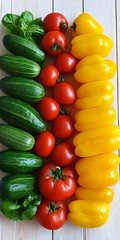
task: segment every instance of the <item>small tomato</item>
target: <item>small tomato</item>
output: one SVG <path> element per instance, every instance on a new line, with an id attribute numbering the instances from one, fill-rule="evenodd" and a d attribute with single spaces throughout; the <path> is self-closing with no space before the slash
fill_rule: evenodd
<path id="1" fill-rule="evenodd" d="M 63 14 L 56 12 L 52 12 L 54 13 L 49 13 L 43 20 L 43 25 L 47 32 L 48 31 L 60 31 L 64 33 L 67 30 L 68 26 L 68 22 L 66 18 Z"/>

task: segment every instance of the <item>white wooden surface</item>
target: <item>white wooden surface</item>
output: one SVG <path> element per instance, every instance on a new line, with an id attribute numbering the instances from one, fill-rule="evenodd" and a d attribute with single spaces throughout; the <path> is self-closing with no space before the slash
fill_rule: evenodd
<path id="1" fill-rule="evenodd" d="M 119 109 L 120 103 L 120 44 L 120 29 L 119 25 L 120 21 L 120 0 L 52 0 L 0 0 L 0 21 L 4 14 L 12 12 L 18 14 L 25 10 L 30 10 L 37 17 L 41 16 L 43 18 L 50 12 L 55 11 L 63 13 L 67 18 L 69 22 L 69 25 L 71 25 L 75 17 L 82 12 L 87 12 L 91 14 L 101 23 L 104 28 L 106 34 L 112 38 L 114 42 L 114 47 L 109 57 L 115 61 L 118 66 L 118 70 L 116 75 L 113 80 L 115 86 L 115 90 L 114 94 L 115 96 L 114 105 L 117 111 L 117 120 L 116 124 L 120 124 L 120 113 Z M 106 225 L 96 229 L 83 229 L 76 227 L 72 225 L 68 222 L 60 229 L 53 232 L 43 228 L 37 224 L 36 220 L 20 222 L 14 222 L 0 215 L 0 232 L 1 240 L 62 240 L 115 240 L 120 240 L 120 182 L 114 188 L 115 196 L 113 201 L 111 205 L 111 210 L 109 219 Z M 2 44 L 2 37 L 6 32 L 0 25 L 0 54 L 5 53 L 5 50 Z M 0 75 L 1 79 L 4 75 L 4 74 L 1 70 Z M 3 148 L 2 144 L 0 148 Z"/>

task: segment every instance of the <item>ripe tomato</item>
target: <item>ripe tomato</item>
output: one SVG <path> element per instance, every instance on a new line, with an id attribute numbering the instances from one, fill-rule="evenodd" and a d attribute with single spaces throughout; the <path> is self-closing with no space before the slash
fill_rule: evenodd
<path id="1" fill-rule="evenodd" d="M 39 174 L 39 189 L 41 194 L 46 198 L 53 201 L 58 201 L 63 200 L 73 195 L 76 189 L 77 184 L 76 181 L 76 173 L 74 169 L 75 168 L 69 167 L 61 168 L 58 166 L 52 163 L 48 163 L 41 167 Z"/>
<path id="2" fill-rule="evenodd" d="M 43 37 L 41 41 L 41 47 L 42 47 L 44 51 L 50 55 L 56 55 L 62 52 L 66 47 L 66 42 L 67 44 L 66 37 L 62 32 L 56 31 L 49 31 L 51 32 L 47 32 Z"/>
<path id="3" fill-rule="evenodd" d="M 72 146 L 73 145 L 67 142 L 63 142 L 59 144 L 54 146 L 54 149 L 53 147 L 51 158 L 52 156 L 52 162 L 56 164 L 56 165 L 63 166 L 67 166 L 73 163 L 76 159 L 76 157 L 74 151 L 74 147 Z"/>
<path id="4" fill-rule="evenodd" d="M 77 66 L 78 61 L 72 54 L 68 53 L 62 53 L 58 55 L 55 62 L 55 65 L 60 72 L 63 73 L 69 73 L 75 70 L 76 64 Z"/>
<path id="5" fill-rule="evenodd" d="M 67 30 L 68 26 L 68 22 L 64 15 L 60 14 L 62 13 L 55 12 L 54 13 L 50 13 L 45 17 L 43 21 L 43 25 L 45 29 L 47 32 L 50 31 L 62 31 L 63 33 Z"/>
<path id="6" fill-rule="evenodd" d="M 37 138 L 35 143 L 34 150 L 35 148 L 35 152 L 38 156 L 43 157 L 48 157 L 50 155 L 55 144 L 55 138 L 52 133 L 49 132 L 49 131 L 45 131 L 41 133 L 40 133 Z"/>
<path id="7" fill-rule="evenodd" d="M 74 123 L 73 119 L 68 115 L 64 114 L 63 115 L 59 115 L 53 120 L 52 125 L 52 131 L 54 135 L 58 138 L 62 139 L 70 137 L 74 134 Z"/>
<path id="8" fill-rule="evenodd" d="M 55 97 L 55 100 L 59 103 L 63 105 L 70 105 L 74 103 L 77 97 L 76 96 L 76 92 L 72 84 L 68 82 L 58 82 L 57 84 L 53 86 L 52 91 L 52 95 L 54 99 Z"/>
<path id="9" fill-rule="evenodd" d="M 67 219 L 67 215 L 68 211 L 67 204 L 63 201 L 56 202 L 52 202 L 46 199 L 44 199 L 38 207 L 37 210 L 36 216 L 37 220 L 41 226 L 42 225 L 45 228 L 52 230 L 54 230 L 58 229 L 64 225 Z"/>
<path id="10" fill-rule="evenodd" d="M 59 72 L 56 67 L 55 67 L 51 65 L 46 65 L 48 66 L 43 67 L 41 71 L 39 76 L 38 77 L 39 82 L 44 86 L 46 87 L 50 87 L 56 84 L 57 81 L 59 77 Z"/>
<path id="11" fill-rule="evenodd" d="M 40 114 L 43 118 L 44 119 L 50 121 L 48 120 L 52 120 L 59 114 L 60 108 L 59 104 L 52 98 L 50 97 L 44 97 L 38 104 L 37 110 L 38 110 Z"/>

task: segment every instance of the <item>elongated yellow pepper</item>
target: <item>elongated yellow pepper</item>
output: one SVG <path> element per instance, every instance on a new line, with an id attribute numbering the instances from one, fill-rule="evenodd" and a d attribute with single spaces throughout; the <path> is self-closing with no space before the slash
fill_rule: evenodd
<path id="1" fill-rule="evenodd" d="M 70 211 L 68 214 L 68 218 L 71 223 L 77 226 L 85 228 L 94 228 L 99 227 L 103 225 L 107 222 L 109 215 L 110 208 L 108 204 L 103 202 L 86 200 L 74 200 L 76 201 L 72 201 L 69 205 L 69 209 Z"/>
<path id="2" fill-rule="evenodd" d="M 101 188 L 116 184 L 118 182 L 119 178 L 119 174 L 117 170 L 118 164 L 120 163 L 120 159 L 116 154 L 112 153 L 107 153 L 109 154 L 103 154 L 91 157 L 89 157 L 81 159 L 76 163 L 75 168 L 79 176 L 78 181 L 79 185 L 86 188 L 92 189 Z"/>
<path id="3" fill-rule="evenodd" d="M 76 146 L 75 150 L 75 154 L 80 157 L 87 157 L 94 156 L 99 154 L 111 152 L 116 150 L 120 148 L 120 127 L 115 125 L 113 125 L 110 127 L 106 125 L 104 125 L 104 126 L 92 129 L 87 130 L 76 135 L 73 140 L 73 144 Z"/>
<path id="4" fill-rule="evenodd" d="M 109 80 L 113 78 L 115 74 L 117 68 L 116 65 L 113 61 L 109 59 L 105 59 L 102 57 L 98 55 L 91 55 L 86 57 L 80 61 L 79 62 L 76 67 L 76 71 L 74 74 L 74 76 L 75 80 L 81 83 L 85 83 L 93 81 Z"/>
<path id="5" fill-rule="evenodd" d="M 99 34 L 86 34 L 84 35 L 80 35 L 72 39 L 71 44 L 72 44 L 71 51 L 72 55 L 79 59 L 82 59 L 90 55 L 99 55 L 103 57 L 104 57 L 108 56 L 113 46 L 113 42 L 112 39 L 105 35 Z"/>
<path id="6" fill-rule="evenodd" d="M 80 14 L 77 18 L 76 17 L 73 23 L 72 30 L 72 36 L 75 36 L 83 34 L 92 34 L 90 33 L 99 34 L 97 33 L 102 34 L 103 32 L 103 28 L 90 14 L 86 13 L 84 13 Z"/>
<path id="7" fill-rule="evenodd" d="M 77 96 L 78 98 L 75 103 L 75 107 L 80 110 L 83 109 L 100 106 L 111 105 L 113 102 L 114 98 L 113 94 L 114 86 L 110 81 L 99 81 L 97 82 L 92 82 L 81 85 L 77 91 Z"/>
<path id="8" fill-rule="evenodd" d="M 108 203 L 112 202 L 114 196 L 114 192 L 113 189 L 106 187 L 94 189 L 85 188 L 81 187 L 79 187 L 76 189 L 75 196 L 76 194 L 76 199 L 83 200 L 87 200 L 98 201 Z"/>
<path id="9" fill-rule="evenodd" d="M 109 125 L 109 127 L 111 127 L 110 124 L 111 125 L 115 122 L 116 118 L 116 111 L 114 107 L 109 105 L 108 106 L 104 106 L 91 108 L 82 110 L 77 112 L 75 115 L 75 129 L 79 132 L 86 131 L 84 130 L 92 129 L 98 127 L 104 126 L 105 125 Z"/>

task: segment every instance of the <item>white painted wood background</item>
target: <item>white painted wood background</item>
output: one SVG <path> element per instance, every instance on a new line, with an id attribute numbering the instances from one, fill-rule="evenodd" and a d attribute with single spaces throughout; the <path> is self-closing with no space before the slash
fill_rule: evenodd
<path id="1" fill-rule="evenodd" d="M 89 13 L 101 23 L 104 28 L 106 34 L 112 38 L 114 42 L 114 47 L 109 57 L 115 61 L 118 66 L 118 70 L 116 75 L 113 80 L 115 87 L 115 96 L 114 105 L 117 111 L 117 124 L 120 124 L 120 113 L 119 109 L 120 103 L 120 44 L 120 0 L 52 0 L 0 0 L 0 21 L 4 14 L 12 12 L 13 13 L 19 14 L 23 11 L 28 10 L 30 11 L 37 17 L 41 16 L 43 18 L 50 12 L 55 11 L 63 13 L 67 18 L 69 22 L 69 25 L 71 25 L 75 17 L 84 11 Z M 37 224 L 36 220 L 19 222 L 15 222 L 4 217 L 0 214 L 0 232 L 1 240 L 66 240 L 116 240 L 120 240 L 120 182 L 114 188 L 115 192 L 115 196 L 113 201 L 111 205 L 111 210 L 109 219 L 106 225 L 96 229 L 83 229 L 76 227 L 72 225 L 68 222 L 60 229 L 53 232 L 49 230 L 43 228 Z M 5 33 L 5 31 L 0 25 L 0 54 L 5 53 L 5 50 L 2 44 L 2 37 Z M 0 75 L 0 79 L 4 76 L 1 70 Z M 3 146 L 0 147 L 3 148 Z"/>

